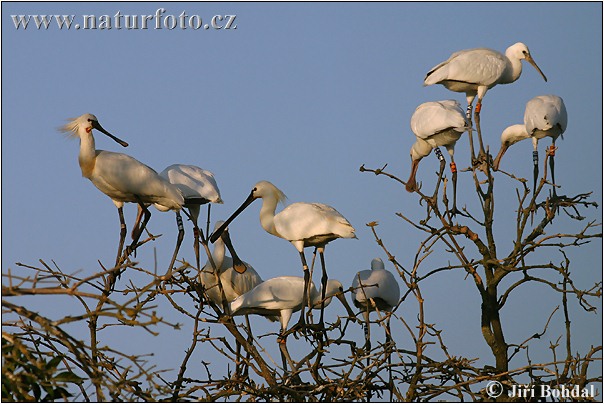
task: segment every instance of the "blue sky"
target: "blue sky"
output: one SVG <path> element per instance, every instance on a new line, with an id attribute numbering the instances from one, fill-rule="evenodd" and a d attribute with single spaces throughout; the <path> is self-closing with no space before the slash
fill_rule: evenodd
<path id="1" fill-rule="evenodd" d="M 256 181 L 270 180 L 288 196 L 288 201 L 326 202 L 340 211 L 357 229 L 358 240 L 337 240 L 325 249 L 329 275 L 349 285 L 356 271 L 368 268 L 372 257 L 386 258 L 365 223 L 379 221 L 378 232 L 400 262 L 410 268 L 423 236 L 395 215 L 396 211 L 420 219 L 425 211 L 415 196 L 389 180 L 358 171 L 362 164 L 375 169 L 388 163 L 388 171 L 406 180 L 410 167 L 409 149 L 415 140 L 408 123 L 415 108 L 423 102 L 457 98 L 465 106 L 464 96 L 439 86 L 422 87 L 425 73 L 456 50 L 485 46 L 502 52 L 517 41 L 524 42 L 547 77 L 546 83 L 528 63 L 517 83 L 492 88 L 485 97 L 481 118 L 483 137 L 494 155 L 499 147 L 499 136 L 506 126 L 522 122 L 526 101 L 539 94 L 557 94 L 565 100 L 570 121 L 556 156 L 556 178 L 566 196 L 593 190 L 593 199 L 602 202 L 602 3 L 585 3 L 70 3 L 2 3 L 2 270 L 22 271 L 15 262 L 37 265 L 38 259 L 53 261 L 65 271 L 99 272 L 98 260 L 109 266 L 113 262 L 118 239 L 119 223 L 114 204 L 81 175 L 77 161 L 78 141 L 65 138 L 55 130 L 69 118 L 92 112 L 106 129 L 131 144 L 126 150 L 100 134 L 95 135 L 97 148 L 127 153 L 159 171 L 174 163 L 194 164 L 215 173 L 225 204 L 213 208 L 213 219 L 226 218 L 243 201 Z M 458 271 L 435 278 L 425 283 L 428 321 L 444 329 L 451 353 L 492 360 L 479 328 L 479 300 L 474 286 Z M 153 15 L 163 7 L 163 16 L 198 15 L 207 24 L 214 15 L 236 15 L 236 29 L 107 29 L 60 29 L 52 22 L 48 29 L 16 29 L 10 15 L 75 15 L 75 22 L 83 25 L 82 15 Z M 231 235 L 241 257 L 253 265 L 263 278 L 301 274 L 298 254 L 290 244 L 267 234 L 258 223 L 259 202 L 255 203 L 231 225 Z M 543 327 L 545 319 L 561 301 L 542 286 L 520 290 L 503 314 L 507 342 L 520 342 Z M 499 252 L 512 247 L 515 185 L 502 175 L 496 175 L 496 215 Z M 170 348 L 156 357 L 163 368 L 177 367 L 190 337 L 185 331 L 162 330 L 162 337 L 137 336 L 139 352 L 157 352 L 159 345 Z M 602 277 L 602 246 L 599 240 L 569 253 L 579 285 L 587 288 Z M 168 264 L 177 232 L 173 214 L 153 210 L 149 230 L 164 235 L 154 243 L 161 272 Z M 573 299 L 575 347 L 579 351 L 601 340 L 601 315 L 583 313 Z M 513 147 L 503 159 L 502 169 L 532 179 L 531 143 L 525 141 Z M 471 175 L 461 171 L 458 181 L 458 206 L 477 207 Z M 432 189 L 437 161 L 431 155 L 420 164 L 418 179 Z M 43 304 L 55 315 L 71 310 L 74 302 L 46 297 Z M 466 134 L 456 148 L 457 168 L 466 168 L 470 159 Z M 426 272 L 453 259 L 440 248 L 425 263 Z M 193 263 L 192 235 L 189 226 L 179 257 Z M 151 269 L 155 263 L 153 247 L 139 250 L 137 260 Z M 583 224 L 564 220 L 550 231 L 579 231 Z M 413 317 L 414 303 L 402 304 L 399 315 Z M 555 341 L 562 332 L 560 325 L 547 333 L 544 341 Z M 586 212 L 590 220 L 602 221 L 601 209 Z M 269 332 L 277 327 L 257 318 L 258 327 Z M 125 208 L 128 225 L 134 220 L 135 206 Z M 339 307 L 330 309 L 331 316 L 344 311 Z M 550 141 L 540 142 L 541 153 Z"/>

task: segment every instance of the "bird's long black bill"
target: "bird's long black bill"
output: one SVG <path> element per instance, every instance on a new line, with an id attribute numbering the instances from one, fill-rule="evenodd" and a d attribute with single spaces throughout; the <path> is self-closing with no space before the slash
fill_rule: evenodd
<path id="1" fill-rule="evenodd" d="M 547 78 L 538 66 L 532 57 L 531 58 L 530 56 L 525 59 L 540 73 L 540 74 L 543 78 L 545 82 L 547 82 Z"/>
<path id="2" fill-rule="evenodd" d="M 129 145 L 128 143 L 118 138 L 107 131 L 96 121 L 93 120 L 92 123 L 93 128 L 97 129 L 98 130 L 112 139 L 122 146 L 124 147 L 128 147 Z"/>
<path id="3" fill-rule="evenodd" d="M 233 261 L 233 267 L 235 271 L 242 274 L 242 273 L 246 272 L 247 268 L 238 256 L 231 241 L 230 236 L 228 231 L 223 231 L 222 238 L 226 246 L 231 254 Z"/>
<path id="4" fill-rule="evenodd" d="M 238 209 L 216 230 L 214 232 L 210 237 L 210 242 L 213 243 L 221 236 L 224 231 L 233 220 L 255 200 L 255 198 L 252 191 L 248 197 Z"/>
<path id="5" fill-rule="evenodd" d="M 343 294 L 338 293 L 336 296 L 340 301 L 345 308 L 347 312 L 350 317 L 354 318 L 356 317 L 353 311 L 349 305 L 348 304 Z"/>

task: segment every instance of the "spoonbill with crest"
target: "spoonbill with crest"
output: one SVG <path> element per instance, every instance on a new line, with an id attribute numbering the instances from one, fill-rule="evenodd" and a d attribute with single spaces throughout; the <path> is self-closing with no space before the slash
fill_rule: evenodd
<path id="1" fill-rule="evenodd" d="M 108 136 L 124 147 L 129 145 L 103 129 L 94 115 L 87 113 L 71 120 L 59 129 L 62 131 L 80 139 L 79 163 L 83 177 L 87 178 L 102 192 L 111 198 L 117 208 L 121 227 L 120 236 L 116 261 L 116 267 L 119 263 L 126 234 L 126 226 L 123 214 L 123 203 L 128 202 L 137 203 L 145 214 L 142 224 L 133 236 L 132 244 L 125 250 L 127 256 L 135 249 L 141 234 L 151 215 L 146 205 L 153 203 L 159 209 L 165 211 L 171 210 L 179 211 L 184 203 L 184 199 L 180 191 L 151 168 L 130 156 L 125 154 L 95 149 L 95 140 L 91 131 L 95 129 Z"/>

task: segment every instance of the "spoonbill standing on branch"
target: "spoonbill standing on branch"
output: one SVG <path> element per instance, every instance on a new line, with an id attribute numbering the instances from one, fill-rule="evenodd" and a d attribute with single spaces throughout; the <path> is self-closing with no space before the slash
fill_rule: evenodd
<path id="1" fill-rule="evenodd" d="M 87 178 L 102 192 L 111 198 L 117 208 L 121 227 L 119 244 L 116 261 L 116 267 L 119 263 L 126 232 L 126 226 L 123 214 L 123 202 L 137 203 L 145 214 L 142 224 L 133 235 L 133 242 L 126 250 L 128 255 L 135 249 L 141 234 L 151 216 L 146 205 L 153 203 L 159 209 L 165 211 L 172 210 L 179 211 L 184 203 L 184 198 L 179 190 L 159 175 L 156 171 L 132 157 L 125 154 L 95 149 L 95 141 L 91 131 L 95 129 L 105 134 L 126 148 L 127 143 L 114 136 L 101 127 L 96 117 L 91 114 L 85 114 L 77 118 L 72 119 L 59 130 L 80 138 L 79 162 L 83 177 Z"/>
<path id="2" fill-rule="evenodd" d="M 520 124 L 510 126 L 504 130 L 501 136 L 501 147 L 493 164 L 493 169 L 498 171 L 501 159 L 511 145 L 525 139 L 531 138 L 533 145 L 534 179 L 534 185 L 533 192 L 535 192 L 539 170 L 538 165 L 538 152 L 537 148 L 539 140 L 549 136 L 552 140 L 552 144 L 547 152 L 550 157 L 550 167 L 552 174 L 552 182 L 554 185 L 554 196 L 555 194 L 554 157 L 556 148 L 555 143 L 558 137 L 562 135 L 566 129 L 568 120 L 566 107 L 561 97 L 554 95 L 544 95 L 535 97 L 527 102 L 524 117 L 524 125 Z"/>
<path id="3" fill-rule="evenodd" d="M 256 199 L 262 198 L 263 202 L 260 212 L 260 221 L 263 228 L 270 234 L 290 241 L 299 252 L 304 272 L 305 288 L 303 299 L 303 305 L 298 326 L 302 327 L 305 323 L 304 315 L 305 307 L 309 302 L 310 273 L 304 253 L 304 247 L 315 247 L 319 253 L 322 267 L 322 299 L 324 299 L 327 286 L 327 272 L 325 267 L 324 248 L 330 242 L 339 238 L 356 238 L 355 230 L 349 222 L 334 208 L 325 204 L 298 202 L 290 205 L 275 215 L 276 205 L 286 199 L 282 191 L 268 181 L 260 181 L 255 185 L 247 199 L 243 203 L 210 238 L 210 242 L 215 242 L 226 226 Z M 323 325 L 323 310 L 321 310 L 320 324 Z"/>
<path id="4" fill-rule="evenodd" d="M 515 82 L 520 76 L 522 72 L 522 60 L 529 62 L 547 82 L 547 79 L 532 57 L 527 46 L 519 42 L 507 48 L 504 55 L 497 51 L 486 48 L 479 48 L 463 50 L 454 53 L 445 61 L 432 68 L 427 74 L 424 80 L 424 85 L 442 84 L 451 91 L 465 93 L 468 105 L 466 115 L 471 120 L 472 104 L 476 96 L 478 96 L 475 113 L 478 117 L 481 110 L 482 102 L 487 90 L 498 84 L 507 84 Z M 480 150 L 484 154 L 484 149 L 481 137 L 479 132 Z"/>
<path id="5" fill-rule="evenodd" d="M 370 331 L 369 314 L 373 311 L 380 311 L 391 312 L 398 305 L 400 297 L 400 288 L 396 279 L 392 273 L 386 270 L 383 261 L 379 258 L 374 258 L 371 263 L 371 270 L 367 270 L 359 271 L 354 277 L 352 283 L 353 292 L 352 296 L 353 304 L 362 311 L 365 322 L 366 349 L 370 350 Z"/>
<path id="6" fill-rule="evenodd" d="M 385 269 L 383 261 L 379 258 L 374 258 L 371 263 L 371 270 L 367 270 L 359 271 L 353 279 L 352 286 L 353 292 L 352 296 L 353 304 L 362 311 L 364 318 L 365 348 L 368 353 L 371 349 L 370 334 L 370 325 L 369 316 L 372 311 L 381 311 L 391 313 L 398 304 L 400 297 L 400 289 L 397 281 L 393 274 Z M 388 347 L 391 340 L 390 321 L 390 315 L 388 315 L 386 322 L 386 344 Z M 390 365 L 389 368 L 390 385 L 392 385 L 392 371 Z M 371 391 L 368 389 L 367 400 L 371 402 Z M 388 364 L 391 360 L 390 355 L 388 355 Z M 370 361 L 368 356 L 367 364 L 369 367 Z M 391 395 L 390 400 L 392 402 L 392 390 L 390 390 Z"/>
<path id="7" fill-rule="evenodd" d="M 283 276 L 270 279 L 261 283 L 248 292 L 240 296 L 230 303 L 230 308 L 232 315 L 240 315 L 255 314 L 264 316 L 274 321 L 275 316 L 279 318 L 281 325 L 280 335 L 278 340 L 282 354 L 283 365 L 286 369 L 286 358 L 292 368 L 294 367 L 286 347 L 286 331 L 292 314 L 299 310 L 304 310 L 307 293 L 304 292 L 309 289 L 310 301 L 310 307 L 314 309 L 321 309 L 330 304 L 332 297 L 337 297 L 342 303 L 348 312 L 353 313 L 343 295 L 343 286 L 338 280 L 329 279 L 319 293 L 312 281 L 307 287 L 305 278 L 293 276 Z"/>
<path id="8" fill-rule="evenodd" d="M 437 191 L 444 168 L 445 161 L 438 147 L 445 146 L 451 158 L 450 169 L 451 167 L 454 194 L 452 214 L 458 213 L 456 205 L 456 193 L 457 171 L 454 159 L 454 146 L 464 132 L 469 129 L 470 124 L 466 117 L 460 104 L 455 99 L 435 102 L 426 102 L 417 107 L 411 119 L 411 128 L 417 139 L 413 145 L 410 152 L 412 163 L 410 176 L 406 184 L 406 190 L 411 193 L 417 189 L 416 178 L 417 169 L 422 158 L 429 155 L 433 148 L 440 161 L 440 171 L 436 189 Z"/>
<path id="9" fill-rule="evenodd" d="M 198 226 L 198 219 L 200 212 L 201 205 L 208 204 L 207 220 L 210 221 L 210 207 L 212 203 L 221 204 L 223 203 L 216 181 L 212 172 L 193 165 L 174 164 L 169 166 L 160 173 L 160 175 L 178 188 L 182 193 L 184 197 L 184 206 L 188 211 L 187 215 L 192 222 L 194 227 L 194 248 L 196 259 L 197 268 L 200 268 L 199 244 L 200 234 L 200 230 Z M 177 225 L 179 230 L 176 248 L 169 268 L 171 270 L 175 261 L 180 245 L 184 236 L 184 230 L 180 213 L 177 210 L 176 215 Z M 237 269 L 245 271 L 245 268 L 240 266 L 240 262 L 237 262 Z"/>

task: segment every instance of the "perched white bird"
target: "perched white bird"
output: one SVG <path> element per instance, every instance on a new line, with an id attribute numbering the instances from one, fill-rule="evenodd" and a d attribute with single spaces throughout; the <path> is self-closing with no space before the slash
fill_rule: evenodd
<path id="1" fill-rule="evenodd" d="M 261 283 L 246 293 L 238 297 L 230 303 L 231 315 L 257 314 L 267 317 L 278 317 L 281 325 L 281 335 L 286 331 L 292 314 L 303 308 L 304 278 L 295 276 L 283 276 L 269 279 Z M 345 307 L 349 307 L 342 294 L 343 290 L 342 284 L 338 280 L 330 279 L 327 283 L 326 289 L 320 293 L 316 288 L 313 282 L 310 282 L 310 299 L 312 309 L 320 309 L 323 292 L 325 296 L 324 306 L 328 306 L 335 295 Z"/>
<path id="2" fill-rule="evenodd" d="M 476 107 L 476 114 L 480 113 L 482 100 L 488 89 L 498 84 L 508 84 L 514 82 L 520 77 L 522 70 L 521 60 L 526 60 L 538 71 L 546 82 L 547 79 L 532 57 L 527 46 L 519 42 L 506 49 L 505 56 L 497 51 L 486 48 L 479 48 L 463 50 L 454 53 L 445 61 L 432 68 L 427 74 L 424 81 L 424 85 L 442 84 L 448 89 L 455 92 L 462 92 L 466 94 L 468 105 L 467 113 L 469 119 L 474 99 L 478 94 L 478 99 Z"/>
<path id="3" fill-rule="evenodd" d="M 533 190 L 535 190 L 539 171 L 538 164 L 538 141 L 549 136 L 552 140 L 552 144 L 548 151 L 549 155 L 551 156 L 550 163 L 552 174 L 552 181 L 555 185 L 554 166 L 555 142 L 566 130 L 568 120 L 566 107 L 562 99 L 555 95 L 543 95 L 535 97 L 527 102 L 524 117 L 524 125 L 520 124 L 510 126 L 504 130 L 501 136 L 501 147 L 493 164 L 493 169 L 498 170 L 502 157 L 510 146 L 522 140 L 531 138 L 533 145 L 534 179 L 534 186 Z"/>
<path id="4" fill-rule="evenodd" d="M 381 311 L 391 313 L 399 303 L 400 295 L 400 289 L 397 281 L 393 274 L 385 269 L 383 261 L 379 258 L 374 258 L 371 263 L 371 270 L 364 270 L 357 273 L 353 279 L 352 284 L 353 293 L 352 298 L 354 305 L 362 311 L 364 317 L 365 347 L 367 351 L 371 351 L 370 325 L 369 316 L 372 311 Z M 388 316 L 386 322 L 386 346 L 388 346 L 391 339 L 390 320 L 390 316 Z M 369 390 L 367 396 L 367 401 L 371 402 L 371 393 Z M 389 375 L 391 381 L 392 379 L 391 368 L 389 365 Z M 388 364 L 391 364 L 390 354 L 388 354 Z M 370 366 L 370 359 L 367 357 L 367 365 Z M 391 393 L 390 401 L 392 401 L 392 391 Z"/>
<path id="5" fill-rule="evenodd" d="M 160 173 L 161 176 L 177 187 L 182 193 L 184 197 L 184 206 L 189 212 L 188 216 L 193 223 L 194 229 L 194 248 L 196 259 L 197 269 L 200 265 L 199 244 L 200 230 L 198 226 L 198 219 L 200 212 L 201 205 L 208 204 L 208 223 L 211 203 L 222 204 L 223 202 L 213 173 L 209 171 L 193 165 L 175 164 L 169 166 Z M 184 229 L 182 225 L 182 219 L 179 212 L 176 212 L 177 219 L 177 223 L 179 230 L 176 249 L 174 253 L 170 268 L 172 268 L 178 251 L 184 235 Z"/>
<path id="6" fill-rule="evenodd" d="M 261 181 L 256 184 L 248 197 L 244 202 L 226 221 L 223 226 L 215 231 L 210 238 L 211 243 L 215 241 L 220 235 L 225 227 L 248 206 L 256 199 L 262 198 L 263 202 L 260 212 L 260 221 L 263 228 L 270 234 L 290 241 L 299 252 L 302 262 L 307 289 L 304 298 L 305 304 L 309 301 L 307 296 L 310 278 L 309 269 L 303 251 L 305 247 L 314 246 L 319 251 L 323 273 L 322 280 L 322 294 L 327 290 L 327 273 L 325 268 L 324 251 L 326 244 L 338 238 L 356 238 L 355 231 L 349 222 L 337 211 L 333 207 L 319 203 L 308 203 L 300 202 L 289 205 L 280 212 L 275 214 L 277 203 L 285 201 L 285 195 L 278 188 L 268 181 Z M 304 325 L 304 309 L 302 307 L 299 325 Z M 320 324 L 322 324 L 323 317 L 321 312 Z"/>
<path id="7" fill-rule="evenodd" d="M 219 239 L 214 244 L 212 255 L 212 260 L 215 266 L 223 288 L 225 296 L 227 302 L 231 302 L 263 282 L 260 276 L 249 263 L 243 262 L 239 259 L 231 242 L 230 236 L 227 228 L 225 228 Z M 204 285 L 208 297 L 216 304 L 222 306 L 222 299 L 212 263 L 208 260 L 200 272 L 200 282 Z M 244 265 L 246 269 L 243 273 L 237 271 L 233 264 L 234 259 L 226 255 L 225 247 L 227 247 L 236 260 Z M 222 221 L 217 221 L 215 225 L 215 229 L 219 228 L 224 222 Z"/>
<path id="8" fill-rule="evenodd" d="M 406 185 L 406 191 L 411 192 L 417 189 L 416 178 L 417 169 L 422 158 L 429 155 L 433 148 L 441 163 L 441 175 L 445 161 L 438 147 L 445 146 L 451 158 L 451 166 L 454 193 L 453 212 L 457 213 L 456 202 L 456 189 L 457 171 L 454 159 L 454 146 L 461 136 L 470 126 L 461 106 L 456 100 L 445 100 L 436 102 L 426 102 L 417 107 L 411 119 L 411 128 L 417 139 L 410 151 L 412 163 L 411 173 Z"/>
<path id="9" fill-rule="evenodd" d="M 125 154 L 95 149 L 95 141 L 91 130 L 96 129 L 110 137 L 126 148 L 128 144 L 114 136 L 101 127 L 96 117 L 91 114 L 86 114 L 71 120 L 59 130 L 80 138 L 79 162 L 83 177 L 87 178 L 102 192 L 111 198 L 117 208 L 121 225 L 120 239 L 116 261 L 118 266 L 126 233 L 126 226 L 123 214 L 123 206 L 124 202 L 138 203 L 144 213 L 144 219 L 127 250 L 128 255 L 135 248 L 141 234 L 151 215 L 145 206 L 152 203 L 159 209 L 165 211 L 171 210 L 179 211 L 184 203 L 184 199 L 180 191 L 151 168 L 135 159 Z"/>
<path id="10" fill-rule="evenodd" d="M 280 321 L 281 327 L 278 340 L 282 356 L 283 366 L 286 370 L 286 359 L 294 370 L 295 366 L 287 350 L 286 343 L 286 332 L 289 321 L 293 313 L 303 309 L 306 304 L 304 300 L 306 287 L 304 278 L 293 276 L 284 276 L 270 279 L 261 283 L 248 292 L 240 296 L 230 303 L 230 308 L 232 316 L 253 314 L 262 315 L 274 322 L 276 316 Z M 339 299 L 351 315 L 352 311 L 344 298 L 342 285 L 339 281 L 330 279 L 322 290 L 318 292 L 313 282 L 309 284 L 311 308 L 324 310 L 322 309 L 330 303 L 334 295 Z"/>
<path id="11" fill-rule="evenodd" d="M 486 48 L 479 48 L 463 50 L 454 53 L 445 61 L 432 68 L 427 74 L 424 80 L 424 85 L 442 84 L 450 91 L 465 93 L 468 105 L 466 113 L 468 119 L 471 119 L 472 104 L 477 94 L 478 96 L 475 112 L 477 116 L 480 114 L 483 98 L 488 90 L 498 84 L 507 84 L 515 82 L 520 76 L 522 72 L 522 60 L 526 60 L 538 71 L 546 82 L 547 79 L 532 57 L 527 46 L 519 42 L 506 49 L 505 56 L 497 51 Z M 478 135 L 480 146 L 480 155 L 485 155 L 484 145 L 479 130 Z M 473 154 L 472 137 L 470 133 L 470 146 Z"/>

